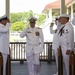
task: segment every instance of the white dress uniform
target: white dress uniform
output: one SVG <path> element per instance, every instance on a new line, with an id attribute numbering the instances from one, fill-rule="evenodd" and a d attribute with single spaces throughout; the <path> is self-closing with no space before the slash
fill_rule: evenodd
<path id="1" fill-rule="evenodd" d="M 26 44 L 26 52 L 27 60 L 29 71 L 29 75 L 39 75 L 40 73 L 40 68 L 39 57 L 40 53 L 44 50 L 44 41 L 42 29 L 41 29 L 37 27 L 31 28 L 32 27 L 27 27 L 22 33 L 21 31 L 20 37 L 22 38 L 26 36 L 27 43 Z"/>
<path id="2" fill-rule="evenodd" d="M 62 53 L 63 57 L 63 60 L 65 64 L 66 71 L 66 75 L 69 75 L 69 55 L 66 55 L 66 51 L 69 50 L 73 50 L 74 48 L 74 29 L 70 22 L 67 22 L 64 26 L 62 33 L 62 34 L 61 36 L 59 32 L 59 46 L 61 46 Z"/>
<path id="3" fill-rule="evenodd" d="M 53 42 L 52 49 L 55 50 L 57 49 L 59 45 L 58 40 L 58 33 L 61 27 L 61 25 L 57 25 L 57 29 L 53 30 L 53 27 L 50 27 L 50 33 L 53 34 Z"/>
<path id="4" fill-rule="evenodd" d="M 58 42 L 59 38 L 59 34 L 58 36 L 59 31 L 62 27 L 63 26 L 59 24 L 61 23 L 57 23 L 57 29 L 53 30 L 53 27 L 50 27 L 50 33 L 53 34 L 53 41 L 52 48 L 54 52 L 56 62 L 57 70 L 58 68 L 58 53 L 57 49 L 59 48 L 59 40 Z M 54 73 L 54 75 L 55 75 L 55 74 Z"/>
<path id="5" fill-rule="evenodd" d="M 6 75 L 5 71 L 6 73 L 6 66 L 7 56 L 9 53 L 9 31 L 10 23 L 7 23 L 5 27 L 4 25 L 0 23 L 0 52 L 2 53 L 3 57 L 3 75 Z"/>

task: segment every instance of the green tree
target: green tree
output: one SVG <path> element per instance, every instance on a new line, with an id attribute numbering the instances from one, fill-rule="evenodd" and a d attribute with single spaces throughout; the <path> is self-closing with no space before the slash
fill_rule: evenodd
<path id="1" fill-rule="evenodd" d="M 28 12 L 23 12 L 15 13 L 11 13 L 10 16 L 11 23 L 16 23 L 14 22 L 21 21 L 26 22 L 27 21 L 29 17 L 33 15 L 33 12 L 31 10 Z"/>
<path id="2" fill-rule="evenodd" d="M 10 31 L 20 31 L 24 30 L 25 26 L 24 23 L 19 21 L 20 22 L 17 22 L 13 23 L 10 29 L 12 30 Z"/>
<path id="3" fill-rule="evenodd" d="M 17 13 L 11 13 L 10 16 L 11 23 L 13 23 L 21 20 L 21 15 Z"/>
<path id="4" fill-rule="evenodd" d="M 33 11 L 31 9 L 28 13 L 28 17 L 34 16 L 33 15 Z"/>
<path id="5" fill-rule="evenodd" d="M 37 25 L 42 25 L 40 24 L 44 23 L 45 19 L 46 19 L 46 15 L 42 14 L 37 14 L 32 12 L 34 11 L 31 10 L 27 12 L 11 13 L 10 16 L 10 20 L 12 24 L 11 29 L 11 30 L 16 31 L 20 31 L 27 27 L 29 22 L 28 23 L 28 18 L 30 18 L 32 16 L 36 16 L 38 19 L 37 23 L 39 24 Z"/>
<path id="6" fill-rule="evenodd" d="M 40 25 L 45 22 L 46 16 L 47 15 L 44 15 L 40 14 L 38 19 L 38 23 L 37 21 L 38 25 Z"/>

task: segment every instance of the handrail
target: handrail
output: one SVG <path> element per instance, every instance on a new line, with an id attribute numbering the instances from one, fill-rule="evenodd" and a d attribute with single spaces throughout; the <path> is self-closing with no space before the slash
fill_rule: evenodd
<path id="1" fill-rule="evenodd" d="M 25 46 L 26 48 L 26 42 L 10 42 L 10 60 L 13 61 L 25 61 L 26 59 Z M 54 55 L 52 49 L 52 42 L 44 42 L 45 49 L 46 50 L 41 53 L 40 54 L 40 61 L 44 61 L 49 62 L 56 60 L 54 58 Z"/>

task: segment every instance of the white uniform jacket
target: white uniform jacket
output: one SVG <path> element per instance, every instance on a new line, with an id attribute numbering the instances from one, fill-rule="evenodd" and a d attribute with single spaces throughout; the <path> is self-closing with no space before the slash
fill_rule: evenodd
<path id="1" fill-rule="evenodd" d="M 70 22 L 66 23 L 64 29 L 63 27 L 62 35 L 61 37 L 59 33 L 59 39 L 60 45 L 63 45 L 64 46 L 66 50 L 74 50 L 74 29 L 71 23 Z"/>
<path id="2" fill-rule="evenodd" d="M 26 53 L 29 53 L 34 52 L 35 54 L 38 53 L 42 52 L 44 49 L 44 42 L 43 33 L 41 29 L 37 27 L 31 28 L 32 27 L 28 27 L 22 32 L 21 32 L 20 36 L 22 39 L 25 35 L 26 37 L 27 42 L 26 45 Z"/>
<path id="3" fill-rule="evenodd" d="M 50 33 L 53 34 L 53 43 L 52 48 L 53 50 L 57 50 L 57 49 L 59 45 L 57 44 L 59 44 L 58 39 L 58 29 L 55 33 L 55 30 L 53 30 L 53 27 L 50 27 Z"/>
<path id="4" fill-rule="evenodd" d="M 59 49 L 59 38 L 58 33 L 60 29 L 62 26 L 58 24 L 57 27 L 57 29 L 55 30 L 53 30 L 53 27 L 50 27 L 50 33 L 53 34 L 53 43 L 52 48 L 53 50 L 57 50 L 58 47 Z"/>
<path id="5" fill-rule="evenodd" d="M 5 27 L 4 25 L 0 23 L 0 52 L 5 54 L 9 54 L 9 31 L 10 23 L 7 23 Z"/>

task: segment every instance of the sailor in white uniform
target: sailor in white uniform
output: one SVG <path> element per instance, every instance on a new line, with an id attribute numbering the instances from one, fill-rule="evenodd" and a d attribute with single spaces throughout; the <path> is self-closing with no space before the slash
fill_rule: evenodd
<path id="1" fill-rule="evenodd" d="M 58 53 L 57 49 L 59 48 L 59 44 L 58 39 L 59 41 L 58 33 L 61 27 L 62 27 L 60 23 L 60 18 L 55 18 L 55 23 L 57 27 L 54 31 L 53 29 L 54 23 L 51 23 L 50 28 L 50 33 L 53 34 L 53 42 L 52 49 L 54 53 L 56 62 L 57 70 L 58 68 L 58 55 L 57 57 Z M 57 72 L 58 73 L 52 75 L 57 75 L 59 73 Z"/>
<path id="2" fill-rule="evenodd" d="M 61 46 L 62 53 L 63 57 L 63 61 L 65 65 L 66 73 L 66 75 L 69 75 L 69 55 L 66 55 L 70 53 L 70 51 L 74 50 L 74 29 L 72 25 L 69 21 L 69 15 L 67 14 L 62 14 L 60 17 L 60 21 L 62 25 L 64 25 L 60 30 L 58 36 L 59 34 L 59 46 Z"/>
<path id="3" fill-rule="evenodd" d="M 29 20 L 30 26 L 26 28 L 22 33 L 21 31 L 20 37 L 22 38 L 26 36 L 27 43 L 26 44 L 26 54 L 28 67 L 29 71 L 29 75 L 40 75 L 40 66 L 39 57 L 41 52 L 44 51 L 44 39 L 42 29 L 38 27 L 35 27 L 35 25 L 37 20 L 38 19 L 34 17 L 30 17 Z"/>
<path id="4" fill-rule="evenodd" d="M 9 32 L 10 22 L 8 18 L 6 17 L 8 16 L 3 15 L 5 16 L 0 17 L 0 52 L 2 53 L 3 59 L 3 75 L 6 75 L 6 65 L 7 57 L 9 53 Z"/>

